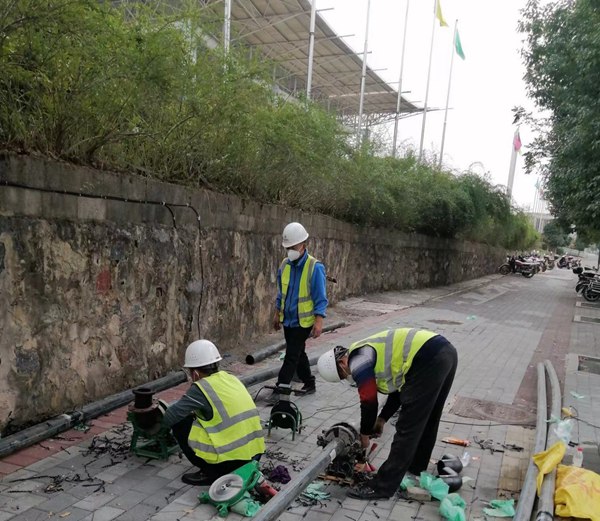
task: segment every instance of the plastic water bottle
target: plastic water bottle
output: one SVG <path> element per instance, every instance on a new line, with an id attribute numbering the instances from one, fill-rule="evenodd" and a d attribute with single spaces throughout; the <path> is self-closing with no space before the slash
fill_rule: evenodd
<path id="1" fill-rule="evenodd" d="M 573 456 L 573 459 L 572 466 L 577 467 L 582 467 L 583 461 L 583 450 L 581 447 L 577 447 L 575 452 Z"/>

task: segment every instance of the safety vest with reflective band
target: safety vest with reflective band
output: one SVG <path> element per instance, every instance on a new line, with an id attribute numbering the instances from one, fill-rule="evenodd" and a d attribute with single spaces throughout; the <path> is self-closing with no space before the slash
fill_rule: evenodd
<path id="1" fill-rule="evenodd" d="M 389 394 L 400 389 L 404 383 L 406 374 L 410 368 L 415 355 L 428 340 L 438 335 L 430 331 L 407 328 L 401 328 L 382 331 L 372 336 L 354 343 L 349 348 L 349 352 L 364 346 L 368 345 L 375 349 L 376 353 L 375 378 L 378 391 L 384 394 Z"/>
<path id="2" fill-rule="evenodd" d="M 207 399 L 213 410 L 213 416 L 211 420 L 204 420 L 198 416 L 192 425 L 188 439 L 188 444 L 200 458 L 211 464 L 234 460 L 251 460 L 255 455 L 265 453 L 264 435 L 257 409 L 249 393 L 242 383 L 235 377 L 223 370 L 195 382 Z"/>
<path id="3" fill-rule="evenodd" d="M 315 265 L 318 261 L 308 254 L 302 270 L 298 292 L 298 317 L 300 326 L 304 328 L 308 328 L 313 326 L 315 322 L 314 309 L 314 304 L 311 295 L 311 283 Z M 286 257 L 281 264 L 281 298 L 280 321 L 283 322 L 284 318 L 284 308 L 290 281 L 291 271 L 290 261 Z"/>

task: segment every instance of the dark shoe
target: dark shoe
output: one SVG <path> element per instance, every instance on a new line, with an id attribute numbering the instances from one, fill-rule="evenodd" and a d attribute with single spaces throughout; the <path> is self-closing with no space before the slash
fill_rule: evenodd
<path id="1" fill-rule="evenodd" d="M 301 390 L 305 395 L 310 394 L 314 394 L 316 391 L 316 386 L 314 382 L 313 382 L 309 384 L 304 384 Z"/>
<path id="2" fill-rule="evenodd" d="M 356 487 L 348 491 L 347 494 L 349 497 L 362 500 L 368 500 L 389 499 L 390 495 L 373 488 L 367 485 L 367 486 Z"/>
<path id="3" fill-rule="evenodd" d="M 211 485 L 214 480 L 208 477 L 201 471 L 196 471 L 198 472 L 187 473 L 182 476 L 181 479 L 186 484 L 194 486 L 200 486 Z"/>
<path id="4" fill-rule="evenodd" d="M 271 394 L 265 400 L 268 405 L 276 405 L 280 400 L 280 395 L 278 391 L 277 390 L 273 390 Z"/>

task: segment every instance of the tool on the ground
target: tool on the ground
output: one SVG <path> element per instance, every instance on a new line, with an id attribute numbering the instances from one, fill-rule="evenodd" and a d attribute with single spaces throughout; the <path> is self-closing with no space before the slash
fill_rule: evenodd
<path id="1" fill-rule="evenodd" d="M 233 507 L 243 502 L 253 501 L 249 492 L 253 490 L 259 495 L 262 501 L 266 501 L 275 495 L 277 491 L 268 485 L 259 469 L 259 465 L 257 461 L 252 461 L 237 469 L 232 473 L 224 475 L 214 481 L 207 492 L 202 492 L 198 497 L 200 502 L 211 504 L 217 509 L 219 516 L 225 517 Z"/>
<path id="2" fill-rule="evenodd" d="M 470 442 L 467 440 L 451 437 L 446 437 L 441 439 L 441 441 L 446 443 L 463 446 L 469 446 Z"/>
<path id="3" fill-rule="evenodd" d="M 272 386 L 267 385 L 262 387 L 255 396 L 255 400 L 263 389 L 270 389 L 279 394 L 279 401 L 272 407 L 267 425 L 269 437 L 273 428 L 292 429 L 292 440 L 295 440 L 296 433 L 300 433 L 302 428 L 302 415 L 296 404 L 290 400 L 291 394 L 304 395 L 306 392 L 299 389 L 294 389 L 290 387 Z"/>
<path id="4" fill-rule="evenodd" d="M 142 387 L 133 390 L 134 398 L 134 403 L 130 404 L 128 408 L 127 419 L 131 422 L 133 430 L 130 449 L 135 455 L 149 458 L 166 460 L 172 454 L 178 451 L 179 447 L 169 428 L 162 424 L 162 418 L 168 406 L 165 401 L 154 399 L 154 391 L 148 388 Z"/>
<path id="5" fill-rule="evenodd" d="M 361 450 L 358 430 L 350 424 L 340 423 L 323 432 L 318 438 L 317 444 L 324 447 L 324 451 L 312 461 L 306 463 L 303 470 L 296 476 L 267 504 L 261 510 L 256 517 L 255 521 L 274 521 L 280 518 L 280 514 L 292 503 L 311 482 L 335 460 L 349 460 L 349 469 L 351 473 L 357 455 Z M 339 465 L 344 469 L 348 469 L 348 465 Z"/>
<path id="6" fill-rule="evenodd" d="M 339 452 L 330 464 L 326 470 L 325 474 L 344 479 L 354 479 L 355 467 L 356 462 L 367 462 L 366 454 L 360 443 L 360 433 L 354 425 L 343 422 L 334 425 L 330 428 L 323 431 L 322 435 L 318 436 L 317 445 L 324 447 L 332 441 L 341 441 L 344 447 L 343 451 Z"/>

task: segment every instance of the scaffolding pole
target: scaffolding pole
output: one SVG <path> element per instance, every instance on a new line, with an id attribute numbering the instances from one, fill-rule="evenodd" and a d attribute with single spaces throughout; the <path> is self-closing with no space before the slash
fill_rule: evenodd
<path id="1" fill-rule="evenodd" d="M 315 36 L 316 14 L 316 6 L 317 0 L 312 0 L 311 5 L 310 25 L 309 30 L 309 51 L 308 60 L 307 83 L 306 92 L 307 100 L 311 100 L 312 80 L 313 70 L 314 50 Z"/>
<path id="2" fill-rule="evenodd" d="M 357 145 L 360 146 L 362 142 L 362 125 L 364 104 L 364 100 L 367 66 L 368 44 L 370 9 L 371 0 L 368 0 L 367 5 L 366 28 L 365 35 L 361 81 L 361 85 L 359 101 L 359 110 L 357 128 Z"/>

